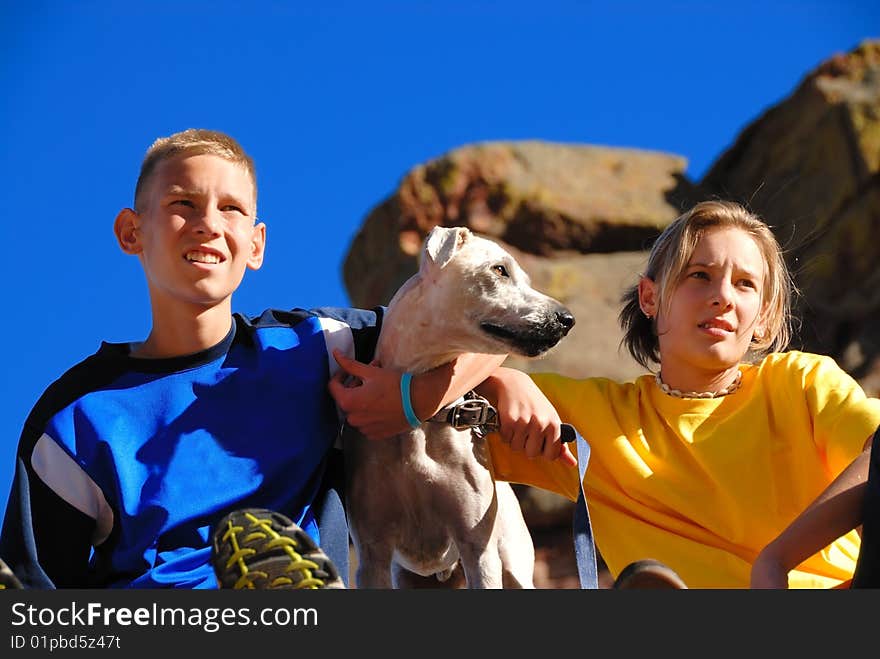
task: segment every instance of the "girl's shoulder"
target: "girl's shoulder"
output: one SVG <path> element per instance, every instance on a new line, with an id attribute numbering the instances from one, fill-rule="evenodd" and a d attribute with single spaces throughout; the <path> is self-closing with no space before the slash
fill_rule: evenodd
<path id="1" fill-rule="evenodd" d="M 766 382 L 769 381 L 780 384 L 793 381 L 805 387 L 819 385 L 838 386 L 842 384 L 854 384 L 853 379 L 831 356 L 795 350 L 790 350 L 785 352 L 771 353 L 753 365 L 744 365 L 744 373 L 753 368 L 756 377 Z"/>
<path id="2" fill-rule="evenodd" d="M 768 354 L 751 366 L 760 370 L 791 371 L 806 371 L 818 368 L 830 368 L 837 369 L 841 368 L 831 356 L 795 350 L 782 351 Z"/>
<path id="3" fill-rule="evenodd" d="M 633 396 L 653 385 L 654 379 L 654 374 L 645 374 L 632 380 L 620 381 L 605 377 L 594 377 L 576 378 L 554 373 L 546 372 L 542 373 L 530 373 L 530 376 L 544 392 L 553 391 L 566 396 L 613 398 Z"/>

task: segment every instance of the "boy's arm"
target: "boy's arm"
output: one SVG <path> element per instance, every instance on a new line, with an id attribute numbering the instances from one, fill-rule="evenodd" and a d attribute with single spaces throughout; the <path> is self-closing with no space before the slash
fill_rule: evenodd
<path id="1" fill-rule="evenodd" d="M 392 436 L 410 428 L 404 415 L 400 392 L 400 371 L 367 364 L 349 358 L 335 349 L 333 355 L 341 368 L 331 380 L 328 386 L 331 395 L 346 416 L 348 423 L 370 439 L 379 439 Z M 505 355 L 465 354 L 451 362 L 413 377 L 411 385 L 411 401 L 417 417 L 423 420 L 429 418 L 485 380 L 506 359 Z M 346 386 L 345 381 L 349 374 L 360 381 L 359 386 Z"/>
<path id="2" fill-rule="evenodd" d="M 502 355 L 464 354 L 448 364 L 415 376 L 412 381 L 411 398 L 417 418 L 424 420 L 472 389 L 489 399 L 498 410 L 501 437 L 516 450 L 523 450 L 530 456 L 542 456 L 551 460 L 561 457 L 568 464 L 576 464 L 575 458 L 560 440 L 560 419 L 555 409 L 527 375 L 514 369 L 499 367 L 506 357 Z M 334 355 L 341 368 L 328 384 L 331 395 L 346 415 L 348 422 L 370 439 L 382 439 L 407 430 L 409 426 L 404 416 L 400 393 L 400 372 L 362 363 L 348 358 L 334 350 Z M 348 374 L 360 379 L 360 386 L 346 388 L 344 381 Z"/>
<path id="3" fill-rule="evenodd" d="M 861 524 L 863 503 L 869 469 L 871 449 L 869 436 L 864 450 L 797 518 L 760 552 L 751 569 L 751 588 L 787 588 L 789 572 L 802 562 L 831 543 L 838 538 Z"/>
<path id="4" fill-rule="evenodd" d="M 19 455 L 0 537 L 0 557 L 6 562 L 26 588 L 45 589 L 87 586 L 86 577 L 91 549 L 91 535 L 94 529 L 94 521 L 62 499 L 46 486 L 33 470 L 27 467 L 30 461 Z"/>

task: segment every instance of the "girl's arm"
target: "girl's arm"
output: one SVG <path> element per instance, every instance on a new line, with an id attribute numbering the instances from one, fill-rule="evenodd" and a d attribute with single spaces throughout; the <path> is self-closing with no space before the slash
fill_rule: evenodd
<path id="1" fill-rule="evenodd" d="M 805 560 L 860 524 L 871 454 L 871 436 L 865 443 L 866 448 L 797 518 L 760 552 L 751 569 L 751 588 L 788 588 L 788 573 Z"/>

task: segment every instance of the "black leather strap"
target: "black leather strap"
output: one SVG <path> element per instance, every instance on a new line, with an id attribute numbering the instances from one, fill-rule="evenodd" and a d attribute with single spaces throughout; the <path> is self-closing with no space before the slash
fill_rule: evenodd
<path id="1" fill-rule="evenodd" d="M 473 392 L 468 392 L 460 402 L 442 410 L 426 421 L 446 423 L 457 429 L 478 429 L 483 434 L 498 429 L 497 410 L 484 398 Z"/>

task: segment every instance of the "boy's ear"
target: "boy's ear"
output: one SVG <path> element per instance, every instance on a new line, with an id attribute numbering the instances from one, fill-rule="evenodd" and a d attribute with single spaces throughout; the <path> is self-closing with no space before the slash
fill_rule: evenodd
<path id="1" fill-rule="evenodd" d="M 251 243 L 251 252 L 247 264 L 249 268 L 255 270 L 259 269 L 262 265 L 265 251 L 266 231 L 266 225 L 261 222 L 253 226 L 253 233 Z"/>
<path id="2" fill-rule="evenodd" d="M 640 277 L 638 284 L 638 294 L 640 307 L 643 313 L 650 318 L 656 318 L 659 307 L 659 295 L 656 283 L 650 278 L 644 275 Z"/>
<path id="3" fill-rule="evenodd" d="M 138 233 L 140 222 L 140 218 L 136 212 L 130 208 L 124 208 L 117 216 L 114 223 L 114 232 L 120 247 L 125 253 L 135 255 L 139 254 L 143 251 L 139 240 Z"/>

